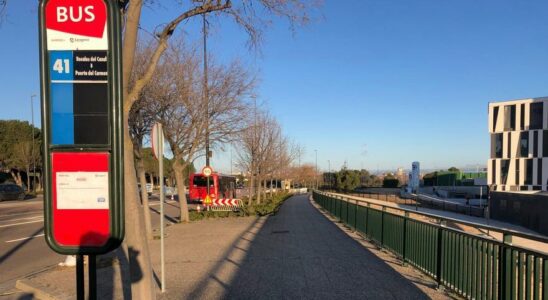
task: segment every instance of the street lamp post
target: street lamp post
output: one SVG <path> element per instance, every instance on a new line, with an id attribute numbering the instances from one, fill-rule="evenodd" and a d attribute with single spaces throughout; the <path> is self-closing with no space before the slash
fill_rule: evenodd
<path id="1" fill-rule="evenodd" d="M 205 116 L 206 120 L 205 129 L 205 150 L 206 154 L 205 161 L 207 167 L 210 167 L 210 158 L 209 123 L 210 119 L 209 106 L 208 73 L 207 50 L 207 28 L 206 13 L 202 14 L 203 20 L 203 69 L 204 73 L 203 80 L 203 89 L 204 87 L 203 95 L 205 102 Z M 207 192 L 207 197 L 209 198 L 211 193 L 210 190 L 210 176 L 206 176 Z M 210 207 L 208 205 L 207 210 L 209 211 Z"/>
<path id="2" fill-rule="evenodd" d="M 33 100 L 36 96 L 34 93 L 30 98 L 31 110 L 32 131 L 31 142 L 31 154 L 33 174 L 33 180 L 32 184 L 34 191 L 35 189 L 35 183 L 36 173 L 35 166 L 34 147 L 34 140 L 35 136 L 34 129 L 35 128 L 34 123 L 33 101 Z M 28 188 L 29 192 L 30 190 L 30 185 Z M 29 176 L 29 174 L 26 175 Z"/>

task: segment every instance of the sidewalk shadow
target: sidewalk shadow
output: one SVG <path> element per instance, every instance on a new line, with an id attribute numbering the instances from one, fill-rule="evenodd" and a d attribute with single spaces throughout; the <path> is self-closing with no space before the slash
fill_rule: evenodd
<path id="1" fill-rule="evenodd" d="M 164 218 L 169 221 L 173 223 L 179 223 L 179 220 L 176 219 L 166 214 L 165 215 L 165 210 L 164 212 Z M 155 208 L 150 207 L 150 210 L 159 215 L 160 215 L 160 211 L 155 209 Z"/>
<path id="2" fill-rule="evenodd" d="M 318 212 L 308 201 L 307 196 L 298 196 L 285 201 L 277 215 L 258 219 L 231 246 L 225 253 L 223 257 L 193 289 L 189 295 L 188 299 L 211 298 L 207 287 L 213 284 L 224 291 L 222 298 L 230 299 L 287 298 L 292 299 L 297 298 L 326 299 L 401 298 L 428 299 L 426 295 L 411 282 L 393 269 L 388 264 L 343 232 L 334 224 Z M 232 275 L 227 275 L 227 270 L 234 270 Z"/>
<path id="3" fill-rule="evenodd" d="M 0 265 L 5 261 L 28 243 L 33 240 L 33 238 L 29 238 L 23 240 L 16 245 L 11 249 L 1 256 L 0 257 Z M 41 228 L 34 232 L 30 235 L 31 237 L 37 235 L 43 231 L 44 227 L 42 226 Z"/>
<path id="4" fill-rule="evenodd" d="M 129 247 L 126 254 L 124 243 L 120 246 L 107 254 L 96 256 L 96 272 L 97 294 L 97 299 L 114 299 L 121 296 L 124 299 L 131 299 L 131 283 L 141 280 L 143 277 L 142 271 L 137 259 L 139 252 Z M 82 245 L 96 244 L 99 241 L 109 240 L 104 235 L 94 232 L 90 232 L 83 236 L 81 240 Z M 90 262 L 84 267 L 85 278 L 87 279 L 86 290 L 86 294 L 89 293 L 89 270 Z M 130 272 L 130 265 L 137 268 L 133 272 Z"/>

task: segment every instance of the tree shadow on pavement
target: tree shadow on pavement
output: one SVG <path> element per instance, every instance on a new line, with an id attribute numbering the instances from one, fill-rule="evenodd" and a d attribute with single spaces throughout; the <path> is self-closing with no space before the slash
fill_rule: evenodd
<path id="1" fill-rule="evenodd" d="M 166 214 L 164 214 L 164 218 L 169 221 L 173 223 L 179 223 L 179 220 L 176 219 Z M 160 211 L 154 208 L 150 207 L 150 211 L 151 211 L 159 215 L 160 215 Z"/>

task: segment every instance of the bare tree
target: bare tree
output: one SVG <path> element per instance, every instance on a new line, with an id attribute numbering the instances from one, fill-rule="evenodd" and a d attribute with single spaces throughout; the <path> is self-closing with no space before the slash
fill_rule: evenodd
<path id="1" fill-rule="evenodd" d="M 28 140 L 19 142 L 14 145 L 13 155 L 15 165 L 16 165 L 20 168 L 26 169 L 25 170 L 27 178 L 27 191 L 30 191 L 31 187 L 31 178 L 30 174 L 32 163 L 40 165 L 40 145 L 36 140 L 32 141 Z M 16 182 L 20 185 L 22 185 L 21 177 L 18 171 L 17 177 L 19 182 Z M 34 145 L 31 144 L 34 142 Z M 35 170 L 32 171 L 35 172 Z"/>
<path id="2" fill-rule="evenodd" d="M 292 26 L 303 24 L 309 21 L 308 12 L 311 7 L 318 5 L 318 1 L 294 0 L 290 1 L 282 0 L 241 0 L 235 5 L 229 0 L 209 0 L 185 2 L 179 15 L 167 22 L 165 26 L 156 34 L 157 40 L 157 46 L 145 67 L 145 72 L 135 80 L 135 84 L 130 88 L 129 81 L 135 61 L 135 55 L 141 14 L 144 0 L 120 0 L 120 5 L 125 15 L 123 50 L 123 55 L 124 139 L 124 164 L 126 207 L 126 243 L 131 264 L 130 269 L 132 279 L 132 296 L 136 299 L 155 299 L 154 293 L 150 258 L 146 238 L 141 229 L 144 221 L 143 211 L 140 207 L 135 172 L 133 144 L 129 130 L 129 115 L 142 90 L 151 80 L 162 55 L 168 47 L 168 43 L 177 27 L 185 20 L 201 14 L 213 12 L 225 13 L 229 15 L 249 33 L 250 39 L 250 45 L 258 45 L 262 31 L 271 20 L 262 16 L 279 16 L 287 18 Z M 266 10 L 267 14 L 256 13 L 257 9 Z"/>
<path id="3" fill-rule="evenodd" d="M 263 187 L 267 185 L 266 180 L 273 177 L 274 173 L 291 160 L 291 154 L 288 154 L 287 141 L 282 135 L 281 128 L 276 120 L 267 112 L 263 111 L 257 113 L 248 119 L 248 125 L 246 130 L 242 131 L 238 142 L 237 163 L 240 168 L 248 172 L 250 179 L 250 192 L 248 202 L 249 206 L 252 201 L 254 195 L 257 203 L 261 203 L 261 198 L 264 198 Z"/>
<path id="4" fill-rule="evenodd" d="M 4 20 L 5 16 L 6 16 L 7 6 L 7 0 L 0 0 L 0 26 Z"/>
<path id="5" fill-rule="evenodd" d="M 243 127 L 247 107 L 244 101 L 253 90 L 254 86 L 254 79 L 243 67 L 240 63 L 234 62 L 228 66 L 218 65 L 211 65 L 208 88 L 209 92 L 208 105 L 205 105 L 202 90 L 202 80 L 199 56 L 195 50 L 186 48 L 181 43 L 171 49 L 158 65 L 156 79 L 148 85 L 154 85 L 154 96 L 155 100 L 149 107 L 155 114 L 164 127 L 165 136 L 174 156 L 173 169 L 177 185 L 180 205 L 180 221 L 185 222 L 189 221 L 186 193 L 186 183 L 185 172 L 196 158 L 205 154 L 204 149 L 207 123 L 209 127 L 209 138 L 213 148 L 233 140 L 235 136 Z"/>

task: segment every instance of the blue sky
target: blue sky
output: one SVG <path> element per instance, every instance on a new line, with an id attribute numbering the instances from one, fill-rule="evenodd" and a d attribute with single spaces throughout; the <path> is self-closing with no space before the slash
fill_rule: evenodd
<path id="1" fill-rule="evenodd" d="M 330 159 L 332 168 L 340 168 L 346 159 L 350 168 L 387 169 L 409 167 L 412 161 L 419 160 L 423 168 L 442 168 L 480 164 L 484 165 L 488 157 L 487 102 L 492 101 L 543 96 L 548 96 L 548 25 L 545 20 L 548 2 L 539 0 L 518 1 L 498 0 L 468 0 L 450 1 L 428 0 L 350 0 L 342 1 L 326 0 L 319 16 L 306 27 L 291 33 L 286 22 L 276 20 L 266 32 L 260 54 L 248 51 L 245 45 L 246 36 L 237 26 L 224 19 L 215 22 L 211 41 L 211 51 L 223 61 L 238 58 L 257 71 L 261 82 L 258 90 L 260 98 L 279 120 L 286 134 L 307 148 L 302 161 L 314 163 L 317 148 L 319 168 L 326 169 Z M 32 0 L 10 1 L 8 20 L 0 29 L 0 108 L 0 119 L 30 119 L 30 95 L 39 91 L 36 1 Z M 152 31 L 156 25 L 167 21 L 174 11 L 168 1 L 145 11 L 142 26 Z M 195 40 L 198 20 L 183 25 L 189 41 Z M 226 170 L 230 160 L 227 154 L 215 157 L 220 168 Z"/>

